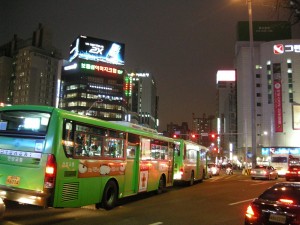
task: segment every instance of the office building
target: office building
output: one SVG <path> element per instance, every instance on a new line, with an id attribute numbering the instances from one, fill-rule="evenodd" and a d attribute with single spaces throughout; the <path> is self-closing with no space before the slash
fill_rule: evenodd
<path id="1" fill-rule="evenodd" d="M 150 73 L 142 72 L 132 72 L 128 74 L 128 91 L 126 95 L 128 100 L 129 106 L 129 112 L 127 117 L 127 121 L 135 123 L 136 122 L 141 125 L 147 127 L 157 130 L 159 125 L 158 114 L 158 105 L 159 99 L 157 95 L 157 89 L 156 82 L 154 78 Z"/>
<path id="2" fill-rule="evenodd" d="M 10 42 L 0 47 L 0 102 L 7 104 L 25 104 L 42 105 L 57 106 L 57 92 L 58 80 L 60 79 L 61 63 L 61 53 L 52 46 L 51 36 L 51 32 L 40 23 L 37 30 L 33 32 L 32 38 L 25 40 L 19 38 L 15 35 Z"/>
<path id="3" fill-rule="evenodd" d="M 69 62 L 65 64 L 62 72 L 62 76 L 60 100 L 60 108 L 81 114 L 95 117 L 100 119 L 112 121 L 121 121 L 125 119 L 125 115 L 127 111 L 127 103 L 124 97 L 124 81 L 125 77 L 124 62 L 124 44 L 96 38 L 83 36 L 79 36 L 70 46 L 70 53 Z"/>
<path id="4" fill-rule="evenodd" d="M 266 160 L 271 153 L 277 150 L 285 152 L 296 151 L 300 154 L 299 148 L 300 124 L 299 120 L 300 88 L 300 39 L 291 39 L 290 25 L 286 23 L 275 22 L 271 23 L 266 22 L 262 23 L 257 22 L 254 27 L 254 59 L 253 66 L 255 66 L 254 74 L 251 74 L 250 69 L 251 64 L 249 42 L 245 41 L 239 41 L 236 45 L 236 65 L 237 77 L 238 133 L 238 147 L 240 155 L 247 161 L 252 157 L 252 149 L 251 136 L 253 128 L 256 135 L 256 153 L 260 160 Z M 252 122 L 251 113 L 254 109 L 255 117 L 255 123 L 252 127 Z M 254 75 L 254 87 L 251 86 L 251 81 Z M 252 98 L 254 98 L 254 106 L 251 107 Z"/>
<path id="5" fill-rule="evenodd" d="M 237 155 L 237 106 L 236 83 L 236 74 L 235 70 L 219 70 L 216 75 L 217 93 L 218 116 L 217 121 L 218 144 L 218 148 L 220 152 L 230 160 L 233 160 L 233 155 Z"/>

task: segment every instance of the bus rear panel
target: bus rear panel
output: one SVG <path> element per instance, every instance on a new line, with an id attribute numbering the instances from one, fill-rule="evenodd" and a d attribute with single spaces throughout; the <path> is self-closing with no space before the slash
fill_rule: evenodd
<path id="1" fill-rule="evenodd" d="M 0 197 L 6 199 L 19 202 L 42 206 L 46 206 L 52 191 L 55 183 L 56 161 L 54 156 L 50 151 L 46 152 L 46 147 L 47 137 L 46 135 L 51 115 L 51 112 L 25 111 L 11 111 L 0 111 Z"/>

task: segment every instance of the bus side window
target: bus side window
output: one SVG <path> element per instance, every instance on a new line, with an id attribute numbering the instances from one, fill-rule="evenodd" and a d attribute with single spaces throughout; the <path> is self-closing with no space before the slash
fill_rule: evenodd
<path id="1" fill-rule="evenodd" d="M 180 156 L 180 144 L 172 144 L 174 145 L 173 149 L 174 147 L 175 154 L 177 154 L 177 156 Z"/>
<path id="2" fill-rule="evenodd" d="M 101 156 L 102 143 L 102 139 L 101 136 L 97 135 L 91 135 L 90 140 L 91 138 L 90 144 L 88 148 L 89 154 L 89 156 Z"/>
<path id="3" fill-rule="evenodd" d="M 124 141 L 123 139 L 109 138 L 111 137 L 107 138 L 106 138 L 104 142 L 104 157 L 121 158 L 125 157 L 124 156 Z"/>
<path id="4" fill-rule="evenodd" d="M 128 158 L 132 159 L 135 158 L 136 150 L 135 151 L 135 146 L 128 146 L 127 151 L 127 158 Z"/>
<path id="5" fill-rule="evenodd" d="M 77 132 L 76 130 L 75 135 L 75 152 L 76 156 L 81 156 L 84 152 L 85 141 L 85 137 L 84 133 L 80 132 Z"/>
<path id="6" fill-rule="evenodd" d="M 73 133 L 72 130 L 72 123 L 70 122 L 65 122 L 64 125 L 63 132 L 63 136 L 62 145 L 66 155 L 68 156 L 72 156 L 74 151 Z"/>

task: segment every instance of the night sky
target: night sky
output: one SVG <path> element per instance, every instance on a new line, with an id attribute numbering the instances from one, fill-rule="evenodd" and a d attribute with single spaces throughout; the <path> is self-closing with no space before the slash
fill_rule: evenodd
<path id="1" fill-rule="evenodd" d="M 160 130 L 166 130 L 166 124 L 171 122 L 175 123 L 188 122 L 191 129 L 192 112 L 199 118 L 204 112 L 208 115 L 216 113 L 216 89 L 215 80 L 217 69 L 233 69 L 237 21 L 248 20 L 246 0 L 92 0 L 44 0 L 0 0 L 0 45 L 9 42 L 15 34 L 24 39 L 30 38 L 40 23 L 50 29 L 53 35 L 53 44 L 62 51 L 63 57 L 67 59 L 70 45 L 79 35 L 83 35 L 125 43 L 125 67 L 127 71 L 138 70 L 151 73 L 156 79 L 160 101 L 159 106 Z M 253 0 L 253 20 L 269 21 L 278 20 L 287 20 L 288 16 L 282 9 L 278 15 L 270 5 L 276 0 Z M 300 38 L 299 24 L 293 27 L 293 38 Z"/>

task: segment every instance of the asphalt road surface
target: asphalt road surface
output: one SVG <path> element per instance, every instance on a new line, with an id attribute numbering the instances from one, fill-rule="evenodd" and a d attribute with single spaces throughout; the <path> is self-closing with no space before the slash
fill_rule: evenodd
<path id="1" fill-rule="evenodd" d="M 80 208 L 51 208 L 43 209 L 38 207 L 7 202 L 7 209 L 3 218 L 0 224 L 7 225 L 92 225 L 180 225 L 239 225 L 243 224 L 244 218 L 244 213 L 249 202 L 263 191 L 274 183 L 284 181 L 283 177 L 273 181 L 263 180 L 251 180 L 251 178 L 235 171 L 233 175 L 225 175 L 223 171 L 220 176 L 215 176 L 200 183 L 190 186 L 181 185 L 170 188 L 165 193 L 158 195 L 151 193 L 144 194 L 121 200 L 118 206 L 112 210 L 108 211 L 102 209 L 98 210 L 91 206 Z"/>

